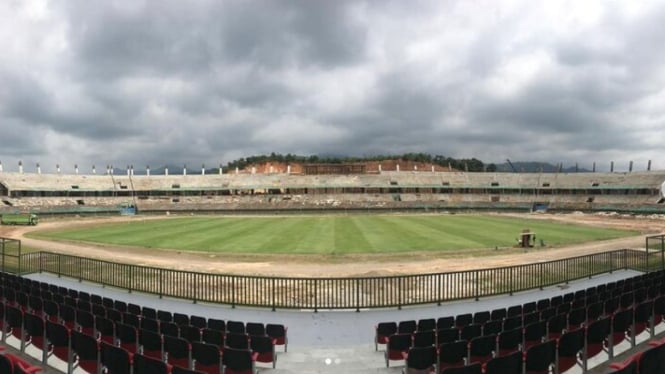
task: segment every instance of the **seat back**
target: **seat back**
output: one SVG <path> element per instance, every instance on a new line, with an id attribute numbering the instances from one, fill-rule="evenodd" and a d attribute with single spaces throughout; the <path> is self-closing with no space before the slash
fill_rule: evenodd
<path id="1" fill-rule="evenodd" d="M 523 362 L 523 355 L 521 351 L 515 351 L 515 352 L 502 356 L 498 356 L 491 359 L 485 363 L 484 368 L 485 374 L 522 374 Z"/>
<path id="2" fill-rule="evenodd" d="M 129 352 L 123 348 L 119 347 L 103 342 L 100 347 L 100 364 L 106 369 L 108 374 L 116 374 L 129 373 L 131 370 L 131 357 Z"/>
<path id="3" fill-rule="evenodd" d="M 425 370 L 433 368 L 437 362 L 437 349 L 433 346 L 429 346 L 427 347 L 413 347 L 408 351 L 408 355 L 406 359 L 406 367 L 411 369 L 418 370 Z"/>
<path id="4" fill-rule="evenodd" d="M 161 360 L 141 354 L 136 353 L 133 358 L 133 374 L 170 374 L 170 367 L 166 363 Z"/>

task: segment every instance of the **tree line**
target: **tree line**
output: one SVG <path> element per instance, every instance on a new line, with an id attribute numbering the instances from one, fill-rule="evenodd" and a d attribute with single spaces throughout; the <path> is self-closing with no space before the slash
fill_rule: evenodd
<path id="1" fill-rule="evenodd" d="M 433 155 L 425 153 L 406 153 L 399 155 L 376 155 L 359 157 L 343 156 L 323 156 L 317 155 L 303 156 L 289 153 L 285 154 L 273 153 L 266 155 L 257 155 L 241 158 L 228 162 L 223 171 L 234 170 L 235 168 L 244 169 L 251 165 L 269 162 L 290 163 L 300 163 L 305 164 L 309 163 L 326 164 L 340 164 L 375 161 L 399 160 L 433 164 L 445 167 L 449 166 L 454 169 L 473 172 L 492 172 L 496 171 L 496 165 L 492 163 L 486 164 L 476 158 L 466 159 L 457 159 L 440 155 Z"/>

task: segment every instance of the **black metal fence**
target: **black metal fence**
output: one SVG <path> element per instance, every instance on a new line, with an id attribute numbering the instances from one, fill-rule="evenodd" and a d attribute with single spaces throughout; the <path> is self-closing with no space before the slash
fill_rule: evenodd
<path id="1" fill-rule="evenodd" d="M 436 304 L 457 299 L 477 299 L 483 297 L 540 288 L 622 269 L 648 271 L 662 267 L 659 256 L 652 259 L 645 251 L 624 249 L 558 260 L 497 268 L 440 273 L 377 277 L 343 278 L 299 278 L 211 274 L 134 265 L 48 252 L 38 252 L 22 254 L 20 274 L 45 272 L 123 289 L 191 300 L 232 305 L 264 307 L 275 309 L 301 309 L 317 311 L 323 309 L 360 309 L 395 307 L 422 304 Z"/>

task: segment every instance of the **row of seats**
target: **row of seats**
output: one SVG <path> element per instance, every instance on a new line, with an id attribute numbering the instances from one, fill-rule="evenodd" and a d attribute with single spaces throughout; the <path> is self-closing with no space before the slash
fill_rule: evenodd
<path id="1" fill-rule="evenodd" d="M 665 373 L 665 338 L 657 341 L 648 342 L 649 348 L 629 356 L 627 359 L 620 363 L 613 363 L 609 365 L 611 369 L 610 373 L 615 374 L 642 374 Z"/>
<path id="2" fill-rule="evenodd" d="M 471 324 L 484 324 L 489 321 L 493 324 L 499 321 L 522 316 L 528 321 L 539 315 L 548 317 L 578 309 L 601 301 L 614 300 L 617 294 L 621 295 L 618 303 L 622 308 L 648 299 L 653 299 L 661 293 L 661 289 L 665 284 L 665 279 L 662 272 L 655 272 L 636 277 L 600 285 L 575 292 L 536 301 L 528 302 L 522 305 L 516 305 L 506 308 L 500 308 L 489 311 L 480 311 L 473 314 L 469 313 L 452 316 L 395 322 L 380 322 L 376 327 L 375 343 L 382 344 L 380 340 L 393 333 L 409 333 L 455 327 L 460 329 Z"/>
<path id="3" fill-rule="evenodd" d="M 32 365 L 28 362 L 22 358 L 16 355 L 8 353 L 0 353 L 0 373 L 7 374 L 33 374 L 38 373 L 42 371 L 41 367 Z M 0 351 L 4 351 L 5 347 L 0 345 Z"/>
<path id="4" fill-rule="evenodd" d="M 609 358 L 613 358 L 613 347 L 627 338 L 635 346 L 635 336 L 648 329 L 653 338 L 655 326 L 662 321 L 665 314 L 665 284 L 662 273 L 650 273 L 621 282 L 603 285 L 578 292 L 507 308 L 435 319 L 424 319 L 417 321 L 385 322 L 376 325 L 375 350 L 381 344 L 387 344 L 385 356 L 387 366 L 391 360 L 406 360 L 407 368 L 412 360 L 408 360 L 410 350 L 423 348 L 435 351 L 437 365 L 454 367 L 473 362 L 484 363 L 492 357 L 500 357 L 515 351 L 522 351 L 525 355 L 531 347 L 549 340 L 554 341 L 555 351 L 563 357 L 575 357 L 574 365 L 580 357 L 580 364 L 586 369 L 587 359 L 606 349 Z M 559 363 L 558 357 L 554 362 Z"/>
<path id="5" fill-rule="evenodd" d="M 208 328 L 235 333 L 245 333 L 253 335 L 273 334 L 277 335 L 286 333 L 286 327 L 278 324 L 266 324 L 253 322 L 229 321 L 211 318 L 207 319 L 203 317 L 194 315 L 190 316 L 182 313 L 174 313 L 129 303 L 79 291 L 22 278 L 21 279 L 8 275 L 9 281 L 2 279 L 3 283 L 8 282 L 6 286 L 0 286 L 0 298 L 10 302 L 28 306 L 32 309 L 50 311 L 53 315 L 58 305 L 66 305 L 119 321 L 126 317 L 139 319 L 151 325 L 172 323 L 178 326 L 192 325 L 201 329 Z M 285 340 L 283 344 L 287 344 L 286 337 L 274 336 L 280 340 Z"/>
<path id="6" fill-rule="evenodd" d="M 253 371 L 255 361 L 276 364 L 275 345 L 283 345 L 287 349 L 287 329 L 284 325 L 220 320 L 156 310 L 67 289 L 2 273 L 0 290 L 2 298 L 0 309 L 4 341 L 9 335 L 19 339 L 22 351 L 31 344 L 42 351 L 42 363 L 47 366 L 49 357 L 55 356 L 68 363 L 69 370 L 82 366 L 86 371 L 95 370 L 100 365 L 112 365 L 120 360 L 105 360 L 104 349 L 111 350 L 108 346 L 124 351 L 129 360 L 136 354 L 164 362 L 172 370 L 196 368 L 205 372 L 218 373 L 224 368 L 231 373 L 234 367 L 240 372 Z"/>

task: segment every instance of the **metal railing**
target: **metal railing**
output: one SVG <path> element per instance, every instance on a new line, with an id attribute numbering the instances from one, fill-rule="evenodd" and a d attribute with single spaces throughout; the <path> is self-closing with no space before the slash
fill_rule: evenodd
<path id="1" fill-rule="evenodd" d="M 439 304 L 447 301 L 463 299 L 477 299 L 484 297 L 546 287 L 600 274 L 625 269 L 648 271 L 661 267 L 660 256 L 651 257 L 644 251 L 624 249 L 551 261 L 496 268 L 440 273 L 374 277 L 333 278 L 277 277 L 202 273 L 128 264 L 48 252 L 35 252 L 22 255 L 20 274 L 44 272 L 122 289 L 190 300 L 239 306 L 267 307 L 273 309 L 302 309 L 316 311 L 323 309 L 364 309 L 394 307 L 422 304 Z"/>

